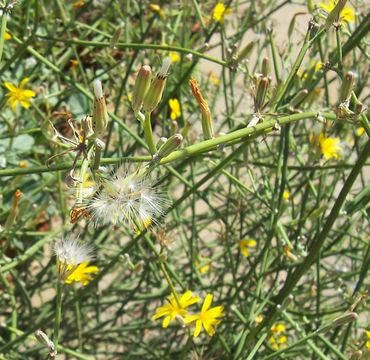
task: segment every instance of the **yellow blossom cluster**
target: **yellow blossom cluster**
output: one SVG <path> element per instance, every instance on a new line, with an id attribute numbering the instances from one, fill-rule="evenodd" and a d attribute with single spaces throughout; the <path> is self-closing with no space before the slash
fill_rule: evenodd
<path id="1" fill-rule="evenodd" d="M 162 324 L 162 328 L 167 328 L 172 320 L 176 319 L 186 325 L 195 324 L 193 335 L 194 337 L 198 337 L 203 327 L 210 337 L 215 334 L 215 326 L 220 323 L 220 317 L 224 316 L 224 307 L 222 306 L 211 307 L 213 299 L 213 294 L 207 294 L 204 301 L 200 312 L 195 314 L 188 313 L 188 307 L 199 302 L 200 298 L 197 296 L 193 295 L 192 291 L 186 291 L 182 296 L 172 293 L 170 297 L 167 300 L 167 304 L 158 308 L 152 319 L 155 320 L 159 318 L 164 317 Z"/>
<path id="2" fill-rule="evenodd" d="M 276 351 L 285 347 L 286 347 L 286 343 L 287 339 L 286 334 L 285 336 L 286 329 L 285 325 L 282 323 L 278 323 L 274 325 L 273 325 L 271 329 L 271 330 L 272 335 L 271 336 L 268 340 L 269 345 Z"/>

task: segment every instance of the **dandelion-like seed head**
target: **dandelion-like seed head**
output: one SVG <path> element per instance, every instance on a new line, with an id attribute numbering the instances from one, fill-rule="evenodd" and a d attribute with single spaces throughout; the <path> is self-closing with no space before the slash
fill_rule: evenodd
<path id="1" fill-rule="evenodd" d="M 139 169 L 133 172 L 126 166 L 120 166 L 111 177 L 103 182 L 100 190 L 91 201 L 90 208 L 95 226 L 99 225 L 123 223 L 127 223 L 137 232 L 144 230 L 157 221 L 157 219 L 164 214 L 164 207 L 169 203 L 161 192 L 160 188 L 154 186 L 153 178 L 143 169 Z"/>
<path id="2" fill-rule="evenodd" d="M 81 264 L 85 262 L 90 262 L 94 258 L 93 253 L 93 247 L 86 245 L 79 241 L 76 237 L 72 236 L 67 237 L 63 238 L 55 244 L 54 248 L 54 252 L 57 258 L 57 263 L 58 275 L 61 280 L 66 280 L 69 275 Z"/>

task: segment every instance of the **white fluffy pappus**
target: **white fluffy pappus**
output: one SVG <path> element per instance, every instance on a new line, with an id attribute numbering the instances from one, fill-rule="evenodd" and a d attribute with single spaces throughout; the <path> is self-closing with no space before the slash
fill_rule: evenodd
<path id="1" fill-rule="evenodd" d="M 157 222 L 157 219 L 164 214 L 164 208 L 170 203 L 162 194 L 160 188 L 154 186 L 154 181 L 151 175 L 147 174 L 144 168 L 139 169 L 131 172 L 127 166 L 121 165 L 111 177 L 103 182 L 100 189 L 91 201 L 89 207 L 95 225 L 116 224 L 121 222 L 126 223 L 133 227 L 136 232 L 141 231 L 147 228 L 153 223 Z"/>
<path id="2" fill-rule="evenodd" d="M 90 261 L 94 259 L 93 252 L 93 247 L 85 244 L 81 242 L 75 237 L 72 235 L 70 235 L 64 238 L 63 238 L 54 245 L 54 252 L 59 261 L 61 261 L 69 265 L 75 266 L 80 264 L 84 262 Z"/>
<path id="3" fill-rule="evenodd" d="M 70 235 L 64 238 L 63 238 L 57 242 L 54 246 L 54 252 L 57 258 L 57 262 L 58 274 L 61 279 L 64 280 L 73 272 L 78 265 L 84 262 L 89 262 L 95 258 L 93 254 L 94 250 L 92 246 L 80 242 L 74 235 Z"/>

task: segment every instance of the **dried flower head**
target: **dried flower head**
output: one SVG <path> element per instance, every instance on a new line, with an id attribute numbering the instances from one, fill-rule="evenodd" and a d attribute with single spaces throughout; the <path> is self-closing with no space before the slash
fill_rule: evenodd
<path id="1" fill-rule="evenodd" d="M 54 252 L 57 258 L 57 264 L 58 276 L 60 280 L 64 281 L 77 269 L 80 264 L 91 261 L 94 258 L 93 253 L 93 247 L 84 244 L 80 242 L 77 238 L 72 235 L 64 238 L 57 242 L 54 247 Z"/>
<path id="2" fill-rule="evenodd" d="M 159 187 L 155 187 L 152 177 L 147 172 L 145 168 L 139 169 L 133 172 L 126 166 L 121 166 L 110 178 L 102 182 L 101 188 L 94 197 L 89 205 L 95 225 L 102 225 L 110 223 L 115 224 L 122 222 L 127 223 L 134 228 L 135 232 L 139 232 L 149 227 L 160 216 L 164 214 L 164 207 L 168 202 L 161 193 Z"/>

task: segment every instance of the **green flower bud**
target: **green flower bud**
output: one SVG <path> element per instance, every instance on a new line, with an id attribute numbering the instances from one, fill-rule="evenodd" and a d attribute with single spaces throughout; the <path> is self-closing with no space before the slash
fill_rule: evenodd
<path id="1" fill-rule="evenodd" d="M 351 322 L 357 320 L 358 316 L 358 314 L 354 312 L 349 312 L 344 314 L 343 314 L 332 321 L 332 324 L 334 327 L 346 324 Z"/>
<path id="2" fill-rule="evenodd" d="M 141 67 L 137 75 L 132 96 L 132 98 L 131 105 L 134 112 L 136 113 L 141 109 L 143 102 L 145 96 L 149 88 L 151 80 L 152 74 L 152 73 L 151 69 L 149 65 L 144 65 L 146 66 Z"/>
<path id="3" fill-rule="evenodd" d="M 153 159 L 155 162 L 159 162 L 162 158 L 166 157 L 179 147 L 183 140 L 183 136 L 180 134 L 174 134 L 160 147 L 156 154 L 154 154 Z"/>
<path id="4" fill-rule="evenodd" d="M 269 75 L 269 67 L 270 69 L 269 59 L 270 58 L 266 57 L 262 60 L 262 74 L 264 77 L 268 77 Z"/>
<path id="5" fill-rule="evenodd" d="M 259 82 L 257 88 L 257 92 L 255 98 L 255 110 L 256 112 L 260 112 L 263 108 L 265 104 L 265 100 L 269 84 L 269 80 L 267 77 L 263 77 Z"/>
<path id="6" fill-rule="evenodd" d="M 115 31 L 111 39 L 110 43 L 110 47 L 113 48 L 114 48 L 117 43 L 118 43 L 122 33 L 123 28 L 120 26 L 118 26 Z"/>
<path id="7" fill-rule="evenodd" d="M 94 80 L 94 103 L 93 108 L 92 127 L 94 134 L 93 136 L 97 138 L 104 134 L 104 132 L 107 126 L 108 120 L 108 116 L 106 104 L 105 99 L 103 94 L 102 85 L 100 80 Z"/>
<path id="8" fill-rule="evenodd" d="M 162 66 L 156 77 L 155 77 L 150 85 L 149 89 L 146 94 L 143 101 L 143 109 L 147 112 L 152 112 L 157 106 L 161 100 L 168 72 L 171 62 L 170 58 L 166 57 L 163 62 Z"/>
<path id="9" fill-rule="evenodd" d="M 300 105 L 304 99 L 305 99 L 308 94 L 308 90 L 306 89 L 302 89 L 294 96 L 290 103 L 290 105 L 293 109 Z"/>
<path id="10" fill-rule="evenodd" d="M 354 83 L 354 76 L 353 72 L 350 72 L 346 73 L 343 79 L 341 88 L 340 93 L 340 97 L 339 101 L 342 102 L 347 102 L 350 100 L 353 87 Z"/>
<path id="11" fill-rule="evenodd" d="M 49 351 L 50 357 L 55 358 L 57 354 L 57 351 L 54 344 L 44 332 L 40 330 L 37 330 L 34 335 L 38 342 L 46 347 Z"/>
<path id="12" fill-rule="evenodd" d="M 255 43 L 253 40 L 252 42 L 248 43 L 240 52 L 238 55 L 237 61 L 238 63 L 245 59 L 251 52 L 253 50 Z"/>

